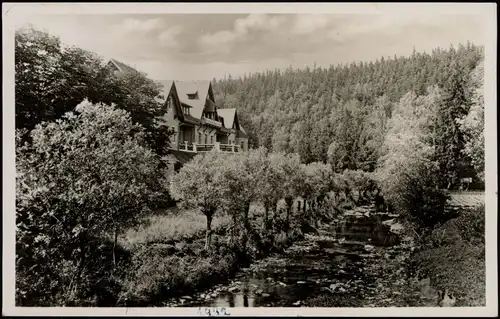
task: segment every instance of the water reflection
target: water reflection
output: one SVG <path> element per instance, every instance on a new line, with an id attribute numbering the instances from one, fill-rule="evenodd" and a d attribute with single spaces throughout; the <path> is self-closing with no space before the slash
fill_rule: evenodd
<path id="1" fill-rule="evenodd" d="M 372 284 L 373 279 L 365 275 L 364 264 L 369 261 L 369 253 L 366 249 L 366 244 L 382 248 L 400 243 L 398 236 L 389 232 L 390 228 L 382 223 L 387 217 L 371 216 L 355 217 L 348 216 L 334 225 L 326 226 L 319 233 L 330 238 L 329 240 L 315 242 L 317 246 L 314 250 L 284 256 L 279 258 L 278 263 L 269 263 L 262 269 L 254 273 L 241 272 L 237 275 L 240 291 L 232 293 L 227 292 L 210 301 L 200 301 L 201 306 L 224 307 L 259 307 L 263 306 L 288 307 L 298 305 L 297 301 L 302 301 L 311 296 L 331 293 L 324 289 L 339 283 L 351 283 L 355 289 L 338 297 L 347 298 L 356 298 L 359 290 Z M 312 243 L 305 240 L 300 245 L 308 246 Z"/>
<path id="2" fill-rule="evenodd" d="M 372 216 L 374 217 L 355 218 L 353 217 L 347 218 L 333 227 L 333 232 L 337 238 L 343 238 L 347 241 L 346 245 L 353 244 L 362 244 L 369 243 L 376 246 L 391 246 L 399 243 L 399 239 L 398 236 L 390 232 L 390 227 L 381 223 L 388 219 L 377 216 Z"/>
<path id="3" fill-rule="evenodd" d="M 231 293 L 227 295 L 227 302 L 228 300 L 229 307 L 235 307 L 235 295 Z"/>
<path id="4" fill-rule="evenodd" d="M 244 293 L 225 293 L 220 295 L 215 299 L 207 303 L 209 303 L 207 306 L 204 302 L 201 306 L 222 307 L 255 307 L 255 299 Z"/>

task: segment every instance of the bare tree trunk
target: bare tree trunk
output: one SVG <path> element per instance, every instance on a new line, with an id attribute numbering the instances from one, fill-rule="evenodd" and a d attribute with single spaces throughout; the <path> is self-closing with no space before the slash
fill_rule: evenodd
<path id="1" fill-rule="evenodd" d="M 244 225 L 245 229 L 250 230 L 249 214 L 250 204 L 251 203 L 245 203 L 244 208 Z"/>
<path id="2" fill-rule="evenodd" d="M 116 250 L 118 235 L 118 228 L 119 227 L 115 226 L 114 233 L 114 239 L 112 252 L 113 258 L 113 263 L 116 268 Z"/>
<path id="3" fill-rule="evenodd" d="M 269 206 L 271 205 L 266 204 L 264 207 L 265 211 L 264 212 L 264 224 L 267 230 L 268 227 L 269 228 L 270 225 L 269 220 Z"/>
<path id="4" fill-rule="evenodd" d="M 285 199 L 286 205 L 286 218 L 287 224 L 289 224 L 291 208 L 292 208 L 293 200 L 292 198 L 287 196 Z"/>
<path id="5" fill-rule="evenodd" d="M 212 212 L 207 212 L 209 213 L 205 213 L 207 222 L 206 239 L 205 247 L 205 251 L 207 251 L 210 249 L 211 245 L 211 235 L 212 229 L 211 231 L 212 216 Z"/>

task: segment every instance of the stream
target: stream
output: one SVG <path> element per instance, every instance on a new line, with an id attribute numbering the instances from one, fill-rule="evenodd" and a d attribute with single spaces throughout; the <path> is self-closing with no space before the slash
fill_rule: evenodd
<path id="1" fill-rule="evenodd" d="M 220 283 L 205 291 L 172 300 L 165 306 L 202 307 L 284 307 L 317 306 L 326 301 L 329 307 L 353 307 L 370 306 L 373 299 L 377 298 L 381 289 L 380 278 L 370 269 L 382 259 L 392 259 L 400 252 L 396 248 L 402 242 L 397 232 L 402 228 L 393 220 L 398 216 L 378 212 L 371 206 L 362 206 L 346 212 L 331 223 L 319 226 L 315 235 L 306 234 L 304 239 L 296 242 L 282 254 L 276 255 L 257 261 L 248 268 L 241 269 L 234 278 Z"/>

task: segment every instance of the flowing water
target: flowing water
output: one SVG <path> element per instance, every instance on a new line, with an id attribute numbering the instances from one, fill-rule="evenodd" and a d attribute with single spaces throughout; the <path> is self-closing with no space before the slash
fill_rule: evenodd
<path id="1" fill-rule="evenodd" d="M 356 306 L 361 296 L 366 296 L 376 289 L 375 277 L 366 272 L 366 268 L 375 261 L 375 257 L 385 253 L 392 246 L 399 244 L 400 239 L 391 229 L 390 225 L 395 217 L 384 213 L 376 213 L 372 207 L 359 207 L 329 224 L 320 226 L 316 235 L 305 234 L 305 238 L 287 249 L 285 253 L 258 261 L 248 268 L 238 272 L 234 279 L 217 284 L 209 290 L 175 300 L 169 306 L 230 307 L 281 307 L 308 306 L 310 298 L 334 297 L 332 302 L 338 307 Z"/>

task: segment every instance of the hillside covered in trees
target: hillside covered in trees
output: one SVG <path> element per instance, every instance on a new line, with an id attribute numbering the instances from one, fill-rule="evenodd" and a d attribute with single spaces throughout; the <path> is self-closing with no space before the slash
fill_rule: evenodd
<path id="1" fill-rule="evenodd" d="M 318 280 L 305 284 L 320 266 L 316 264 L 305 271 L 300 256 L 300 279 L 289 275 L 274 283 L 289 291 L 311 289 L 309 301 L 284 300 L 280 305 L 332 306 L 372 306 L 376 295 L 380 306 L 419 304 L 407 301 L 419 287 L 413 269 L 428 273 L 436 287 L 454 291 L 457 305 L 472 306 L 485 305 L 484 206 L 452 212 L 444 208 L 450 193 L 443 189 L 456 187 L 465 165 L 478 180 L 484 179 L 484 153 L 483 48 L 470 44 L 454 49 L 347 66 L 270 72 L 214 82 L 217 101 L 221 107 L 236 107 L 255 147 L 248 152 L 226 153 L 215 150 L 197 155 L 177 172 L 169 171 L 161 158 L 167 153 L 171 130 L 160 120 L 165 111 L 162 86 L 141 73 L 115 73 L 98 54 L 65 45 L 48 33 L 29 28 L 15 32 L 16 172 L 16 305 L 25 306 L 163 306 L 190 301 L 210 304 L 223 291 L 215 283 L 236 277 L 240 269 L 246 277 L 259 261 L 275 261 L 289 268 L 290 254 L 311 252 L 329 264 Z M 365 245 L 353 245 L 334 229 L 347 229 L 348 218 Z M 373 249 L 384 230 L 383 242 L 404 234 L 402 243 L 376 254 Z M 270 284 L 267 279 L 262 288 L 254 287 L 253 296 L 265 298 Z M 326 242 L 335 244 L 339 250 L 312 250 Z M 342 259 L 330 268 L 339 255 L 354 256 L 353 262 Z M 245 291 L 234 282 L 225 291 Z M 351 283 L 360 268 L 364 277 Z M 337 287 L 342 270 L 345 282 Z M 368 281 L 384 279 L 373 287 Z M 262 279 L 269 276 L 251 271 Z M 278 297 L 290 294 L 277 290 Z M 391 292 L 401 294 L 398 301 Z"/>
<path id="2" fill-rule="evenodd" d="M 457 48 L 442 49 L 438 48 L 429 53 L 414 52 L 410 57 L 382 58 L 374 62 L 363 62 L 332 66 L 328 68 L 314 68 L 278 70 L 250 74 L 238 79 L 228 78 L 214 81 L 217 103 L 223 107 L 237 107 L 242 123 L 249 130 L 250 142 L 253 146 L 264 146 L 273 151 L 281 151 L 299 154 L 303 162 L 308 163 L 316 161 L 330 162 L 338 172 L 346 168 L 373 171 L 376 167 L 377 161 L 384 151 L 383 142 L 388 129 L 388 122 L 398 104 L 411 102 L 407 95 L 426 96 L 436 104 L 436 115 L 433 119 L 433 142 L 442 175 L 446 176 L 443 187 L 453 187 L 457 182 L 457 177 L 475 162 L 477 176 L 484 170 L 484 159 L 478 167 L 478 160 L 472 160 L 475 152 L 466 149 L 467 129 L 461 125 L 477 99 L 473 93 L 479 85 L 477 79 L 482 83 L 481 63 L 484 53 L 483 47 L 468 43 Z"/>

